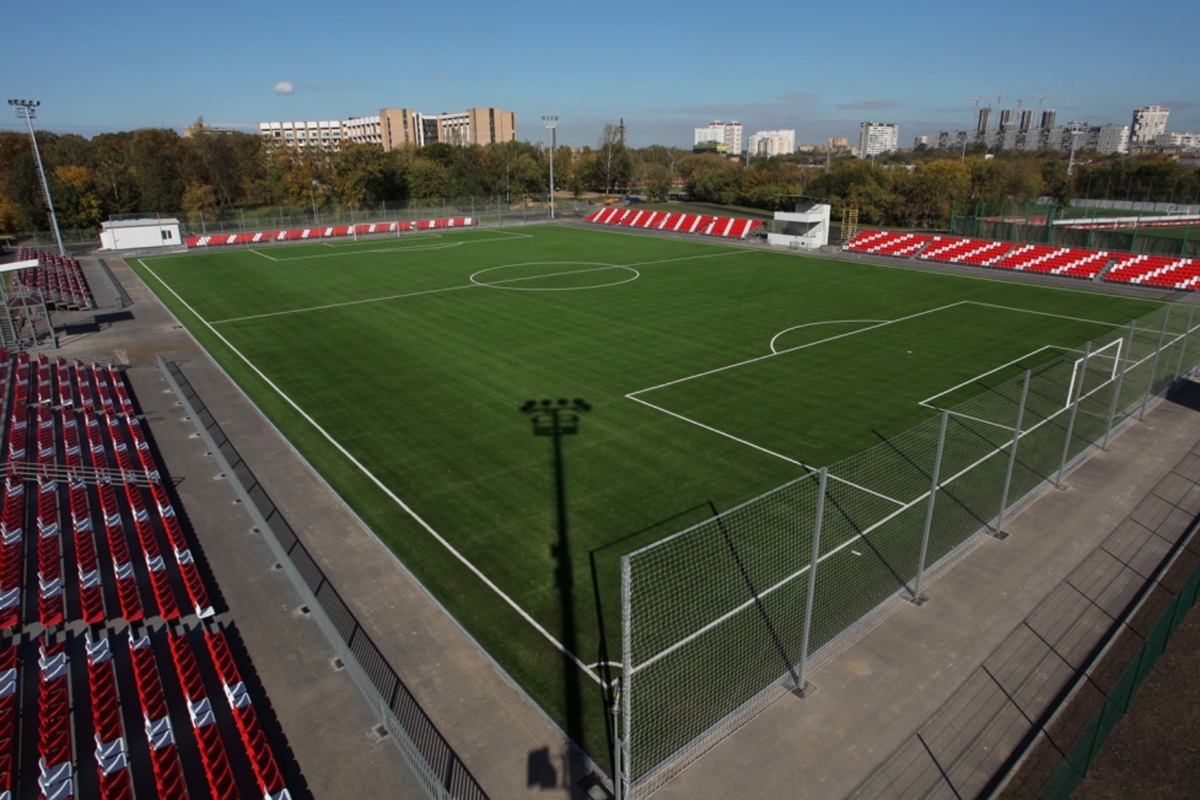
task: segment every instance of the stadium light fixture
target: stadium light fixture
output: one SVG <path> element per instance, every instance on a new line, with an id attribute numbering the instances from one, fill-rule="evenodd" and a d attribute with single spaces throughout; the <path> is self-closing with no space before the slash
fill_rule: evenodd
<path id="1" fill-rule="evenodd" d="M 36 116 L 36 109 L 41 105 L 40 101 L 9 99 L 8 104 L 14 107 L 18 118 L 24 119 L 27 124 L 41 186 L 60 254 L 65 257 L 67 254 L 59 228 L 39 150 L 33 126 L 33 120 Z"/>
<path id="2" fill-rule="evenodd" d="M 554 176 L 554 152 L 556 148 L 556 128 L 558 116 L 542 116 L 541 118 L 546 128 L 550 129 L 552 136 L 552 140 L 550 152 L 550 218 L 552 221 L 555 217 L 554 191 L 555 189 Z"/>

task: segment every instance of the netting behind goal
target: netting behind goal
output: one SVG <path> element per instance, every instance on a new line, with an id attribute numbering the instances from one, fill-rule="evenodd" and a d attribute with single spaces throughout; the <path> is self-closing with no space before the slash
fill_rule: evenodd
<path id="1" fill-rule="evenodd" d="M 1108 439 L 1125 420 L 1143 414 L 1147 403 L 1177 377 L 1192 372 L 1200 359 L 1199 316 L 1192 304 L 1172 304 L 974 398 L 897 437 L 622 558 L 623 650 L 619 780 L 625 797 L 644 797 L 787 691 L 803 691 L 808 677 L 894 609 L 899 598 L 918 598 L 923 585 L 967 553 L 988 531 L 996 532 L 1012 509 L 1048 482 L 1059 482 L 1071 464 Z"/>

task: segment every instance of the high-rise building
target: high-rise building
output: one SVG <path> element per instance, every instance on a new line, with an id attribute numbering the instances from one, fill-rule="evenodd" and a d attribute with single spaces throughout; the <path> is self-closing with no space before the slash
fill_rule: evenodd
<path id="1" fill-rule="evenodd" d="M 770 130 L 766 131 L 759 131 L 751 135 L 748 140 L 747 151 L 751 157 L 766 157 L 792 154 L 796 151 L 794 130 Z"/>
<path id="2" fill-rule="evenodd" d="M 515 113 L 493 108 L 471 108 L 466 111 L 429 115 L 402 108 L 384 108 L 376 115 L 351 118 L 339 121 L 301 122 L 259 122 L 260 135 L 271 142 L 302 149 L 316 147 L 331 152 L 339 150 L 343 143 L 377 144 L 387 151 L 406 145 L 422 145 L 434 142 L 444 142 L 456 145 L 484 144 L 516 140 Z"/>
<path id="3" fill-rule="evenodd" d="M 979 109 L 977 127 L 977 134 L 982 135 L 987 133 L 989 128 L 992 109 L 989 105 Z"/>
<path id="4" fill-rule="evenodd" d="M 1170 111 L 1169 108 L 1153 105 L 1134 110 L 1130 131 L 1130 141 L 1134 144 L 1152 144 L 1157 136 L 1166 132 L 1166 126 Z"/>
<path id="5" fill-rule="evenodd" d="M 1022 132 L 1028 132 L 1033 128 L 1034 114 L 1033 109 L 1025 109 L 1021 112 L 1019 124 L 1019 130 Z"/>
<path id="6" fill-rule="evenodd" d="M 1009 108 L 1005 108 L 1000 111 L 998 125 L 999 131 L 1007 131 L 1012 127 L 1013 115 L 1013 109 Z"/>
<path id="7" fill-rule="evenodd" d="M 705 127 L 695 129 L 694 145 L 701 145 L 712 143 L 724 145 L 726 154 L 733 156 L 738 156 L 742 152 L 743 136 L 743 126 L 740 122 L 734 121 L 724 123 L 718 120 L 711 123 Z"/>
<path id="8" fill-rule="evenodd" d="M 858 158 L 868 158 L 898 149 L 899 125 L 876 122 L 862 122 L 860 126 L 859 149 Z"/>
<path id="9" fill-rule="evenodd" d="M 1042 112 L 1041 119 L 1038 127 L 1041 129 L 1046 130 L 1054 128 L 1056 119 L 1056 109 L 1050 108 L 1052 109 L 1047 109 Z"/>

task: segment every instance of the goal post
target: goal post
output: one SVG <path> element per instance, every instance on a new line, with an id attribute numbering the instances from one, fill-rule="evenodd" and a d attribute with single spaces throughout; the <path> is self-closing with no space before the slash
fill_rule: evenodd
<path id="1" fill-rule="evenodd" d="M 1064 407 L 1070 407 L 1079 399 L 1087 397 L 1114 380 L 1119 375 L 1124 342 L 1124 338 L 1118 338 L 1089 354 L 1074 360 L 1067 397 Z"/>

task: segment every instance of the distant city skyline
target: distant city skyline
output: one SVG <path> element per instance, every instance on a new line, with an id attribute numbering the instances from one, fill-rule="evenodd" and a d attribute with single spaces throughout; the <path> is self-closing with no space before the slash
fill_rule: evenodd
<path id="1" fill-rule="evenodd" d="M 1078 0 L 1066 0 L 1054 8 L 1056 24 L 1030 25 L 1047 19 L 1044 4 L 1016 0 L 1003 8 L 957 4 L 945 13 L 905 12 L 875 0 L 855 10 L 862 23 L 847 27 L 844 12 L 829 6 L 803 10 L 803 27 L 781 23 L 798 17 L 794 4 L 770 0 L 755 7 L 756 24 L 722 25 L 728 4 L 697 0 L 684 16 L 665 3 L 600 13 L 533 0 L 520 8 L 463 0 L 449 16 L 445 7 L 420 5 L 398 12 L 394 4 L 363 0 L 335 12 L 314 0 L 297 0 L 286 9 L 224 0 L 212 0 L 199 18 L 194 7 L 134 0 L 119 7 L 69 2 L 69 13 L 48 15 L 44 6 L 15 5 L 5 11 L 12 31 L 45 31 L 25 49 L 39 57 L 22 58 L 15 47 L 2 76 L 6 97 L 40 100 L 38 129 L 85 135 L 149 127 L 186 128 L 200 116 L 210 125 L 255 132 L 260 120 L 343 120 L 401 104 L 437 113 L 469 107 L 497 107 L 516 112 L 519 139 L 538 142 L 548 134 L 536 121 L 546 114 L 557 115 L 559 144 L 596 146 L 605 126 L 624 118 L 631 147 L 659 144 L 689 148 L 695 128 L 716 119 L 741 121 L 747 131 L 795 129 L 797 144 L 823 142 L 830 137 L 856 137 L 860 122 L 875 119 L 899 125 L 903 132 L 971 129 L 978 122 L 974 98 L 997 109 L 1036 108 L 1037 96 L 1063 120 L 1127 125 L 1134 109 L 1157 105 L 1171 108 L 1169 132 L 1200 130 L 1200 104 L 1195 95 L 1189 36 L 1200 14 L 1193 2 L 1154 0 L 1138 10 L 1144 17 L 1173 20 L 1148 34 L 1132 33 L 1124 16 Z M 22 122 L 5 114 L 0 129 L 21 131 Z M 719 51 L 724 59 L 718 70 L 710 57 Z"/>

